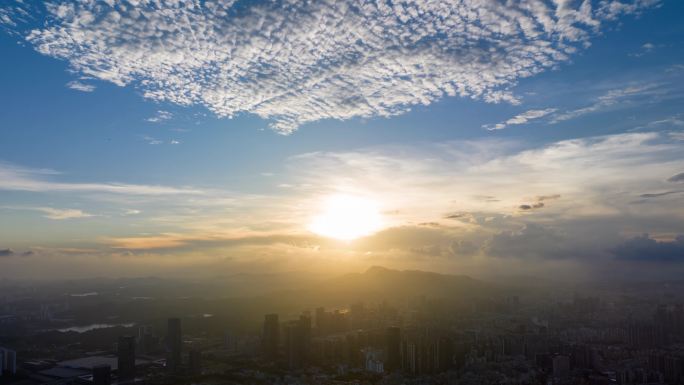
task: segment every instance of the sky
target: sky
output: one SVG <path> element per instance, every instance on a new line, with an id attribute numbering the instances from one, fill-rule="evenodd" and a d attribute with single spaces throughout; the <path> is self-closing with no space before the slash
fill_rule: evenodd
<path id="1" fill-rule="evenodd" d="M 247 272 L 313 271 L 331 273 L 357 270 L 376 265 L 493 277 L 503 275 L 551 277 L 670 279 L 684 271 L 684 2 L 673 0 L 483 0 L 219 1 L 129 0 L 33 1 L 7 0 L 0 8 L 0 278 L 71 278 L 97 276 L 146 276 L 205 277 Z"/>

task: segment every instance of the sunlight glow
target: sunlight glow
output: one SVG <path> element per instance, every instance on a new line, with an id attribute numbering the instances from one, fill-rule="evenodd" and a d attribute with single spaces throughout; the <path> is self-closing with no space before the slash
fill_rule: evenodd
<path id="1" fill-rule="evenodd" d="M 309 230 L 319 235 L 347 241 L 371 234 L 381 229 L 382 225 L 382 219 L 378 207 L 373 201 L 363 197 L 339 194 L 336 194 L 325 200 L 321 213 L 315 217 L 309 226 Z"/>

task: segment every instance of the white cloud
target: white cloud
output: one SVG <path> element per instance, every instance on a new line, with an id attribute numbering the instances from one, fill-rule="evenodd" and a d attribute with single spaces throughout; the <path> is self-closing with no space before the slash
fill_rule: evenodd
<path id="1" fill-rule="evenodd" d="M 157 123 L 169 120 L 173 118 L 173 114 L 171 112 L 162 110 L 158 110 L 155 116 L 151 117 L 147 119 L 148 122 Z"/>
<path id="2" fill-rule="evenodd" d="M 23 210 L 36 211 L 44 213 L 46 218 L 57 220 L 75 219 L 93 217 L 94 215 L 83 211 L 79 209 L 63 209 L 48 207 L 41 207 L 19 206 L 4 206 L 3 209 L 18 210 Z"/>
<path id="3" fill-rule="evenodd" d="M 190 188 L 181 188 L 165 186 L 129 184 L 121 183 L 85 183 L 63 182 L 55 181 L 48 178 L 60 175 L 56 171 L 26 168 L 6 163 L 0 162 L 0 190 L 13 191 L 27 191 L 53 193 L 58 192 L 80 192 L 103 193 L 131 195 L 197 195 L 205 193 L 201 190 Z"/>
<path id="4" fill-rule="evenodd" d="M 519 151 L 512 145 L 499 141 L 457 142 L 426 146 L 373 148 L 362 152 L 340 153 L 312 153 L 293 159 L 292 169 L 299 176 L 290 178 L 297 183 L 296 188 L 311 202 L 311 197 L 337 192 L 370 195 L 383 205 L 382 210 L 393 213 L 391 223 L 400 224 L 440 221 L 447 212 L 486 212 L 499 215 L 522 215 L 518 209 L 519 205 L 535 201 L 540 196 L 560 195 L 560 199 L 545 203 L 544 208 L 523 214 L 538 217 L 551 214 L 567 218 L 580 218 L 590 216 L 643 215 L 649 210 L 663 217 L 682 216 L 681 211 L 673 210 L 676 198 L 654 202 L 652 206 L 635 208 L 632 204 L 642 193 L 669 188 L 665 180 L 684 169 L 684 162 L 681 158 L 684 143 L 669 140 L 668 134 L 648 132 L 624 134 L 562 141 L 534 149 Z M 292 216 L 306 216 L 303 212 Z M 301 207 L 310 207 L 302 201 Z"/>
<path id="5" fill-rule="evenodd" d="M 76 2 L 48 2 L 47 25 L 28 31 L 26 38 L 41 53 L 66 60 L 77 73 L 122 85 L 134 84 L 149 99 L 185 105 L 204 105 L 219 116 L 228 117 L 245 112 L 272 120 L 272 128 L 287 134 L 302 124 L 323 119 L 340 119 L 397 115 L 416 105 L 427 105 L 448 95 L 473 98 L 490 102 L 519 102 L 510 89 L 520 79 L 534 75 L 567 60 L 572 53 L 587 45 L 602 23 L 659 3 L 652 0 L 580 2 L 532 0 L 506 3 L 481 0 L 439 1 L 337 1 L 249 3 L 245 1 L 195 2 L 165 0 L 105 3 L 93 0 Z"/>
<path id="6" fill-rule="evenodd" d="M 83 83 L 79 81 L 70 81 L 66 86 L 71 89 L 84 92 L 91 92 L 95 90 L 96 88 L 94 85 Z"/>
<path id="7" fill-rule="evenodd" d="M 78 209 L 59 209 L 47 207 L 39 207 L 34 209 L 45 213 L 45 217 L 56 220 L 63 220 L 68 219 L 83 218 L 92 217 L 93 215 Z"/>
<path id="8" fill-rule="evenodd" d="M 648 97 L 653 98 L 657 96 L 661 96 L 667 92 L 662 88 L 662 84 L 654 83 L 642 84 L 616 89 L 611 90 L 597 98 L 592 105 L 556 114 L 551 121 L 551 124 L 573 119 L 592 113 L 598 112 L 638 98 Z"/>
<path id="9" fill-rule="evenodd" d="M 164 143 L 162 140 L 158 139 L 155 138 L 148 135 L 144 135 L 140 138 L 146 142 L 151 145 L 159 145 Z"/>
<path id="10" fill-rule="evenodd" d="M 548 115 L 556 111 L 558 109 L 552 108 L 545 109 L 529 110 L 518 115 L 503 122 L 492 125 L 483 125 L 482 127 L 488 130 L 498 130 L 503 129 L 511 125 L 516 125 L 525 124 L 532 120 L 539 119 Z"/>

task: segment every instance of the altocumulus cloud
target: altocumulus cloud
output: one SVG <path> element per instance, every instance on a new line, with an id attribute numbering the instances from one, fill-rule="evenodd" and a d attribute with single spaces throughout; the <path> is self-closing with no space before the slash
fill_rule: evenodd
<path id="1" fill-rule="evenodd" d="M 46 22 L 35 29 L 15 27 L 41 53 L 68 61 L 74 72 L 121 85 L 135 85 L 149 99 L 185 105 L 204 105 L 222 118 L 245 112 L 270 120 L 273 129 L 289 134 L 302 124 L 319 120 L 398 115 L 413 106 L 429 104 L 447 95 L 468 97 L 489 102 L 520 102 L 510 90 L 517 82 L 567 60 L 571 54 L 588 45 L 591 37 L 599 32 L 601 24 L 658 4 L 658 0 L 545 1 L 534 0 L 510 2 L 482 0 L 419 1 L 410 0 L 288 1 L 249 2 L 242 0 L 208 2 L 171 0 L 106 1 L 87 0 L 75 2 L 47 2 L 44 6 L 17 1 L 1 8 L 7 18 L 22 11 Z"/>

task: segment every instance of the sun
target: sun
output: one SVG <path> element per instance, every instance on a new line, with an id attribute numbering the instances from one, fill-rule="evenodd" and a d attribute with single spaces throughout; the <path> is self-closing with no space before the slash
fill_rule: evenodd
<path id="1" fill-rule="evenodd" d="M 370 235 L 381 229 L 382 225 L 382 218 L 380 212 L 376 203 L 368 198 L 357 196 L 340 194 L 336 194 L 329 197 L 323 202 L 322 211 L 314 217 L 308 228 L 312 232 L 322 236 L 348 241 L 364 236 Z"/>

